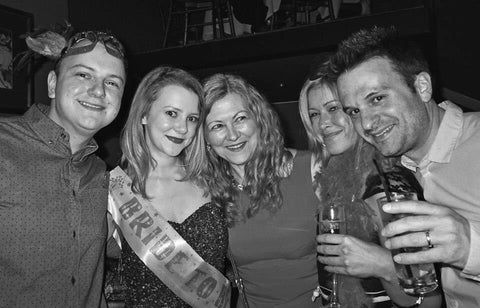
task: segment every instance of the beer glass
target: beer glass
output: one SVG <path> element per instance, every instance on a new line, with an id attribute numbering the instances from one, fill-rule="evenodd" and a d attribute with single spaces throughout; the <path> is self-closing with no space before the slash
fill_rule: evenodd
<path id="1" fill-rule="evenodd" d="M 431 263 L 415 264 L 407 265 L 394 262 L 397 276 L 402 287 L 407 294 L 418 295 L 423 295 L 432 291 L 438 287 L 434 265 Z M 392 192 L 390 195 L 390 201 L 389 201 L 387 197 L 383 197 L 377 200 L 378 205 L 382 216 L 382 220 L 384 225 L 396 220 L 409 216 L 411 214 L 388 214 L 383 211 L 382 206 L 387 203 L 392 202 L 399 202 L 409 200 L 417 200 L 417 194 L 410 192 Z M 427 246 L 423 247 L 410 247 L 390 250 L 393 256 L 399 253 L 407 253 L 416 252 L 430 249 Z"/>

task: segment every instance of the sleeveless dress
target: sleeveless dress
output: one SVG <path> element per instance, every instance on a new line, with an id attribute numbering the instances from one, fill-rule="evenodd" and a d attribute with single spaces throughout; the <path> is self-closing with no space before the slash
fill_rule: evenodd
<path id="1" fill-rule="evenodd" d="M 203 205 L 192 214 L 182 223 L 169 222 L 170 224 L 203 259 L 222 273 L 225 274 L 225 258 L 227 253 L 228 235 L 224 210 L 215 204 L 210 202 Z M 128 244 L 124 238 L 122 241 L 122 275 L 126 288 L 125 307 L 191 307 L 172 292 L 138 257 Z"/>
<path id="2" fill-rule="evenodd" d="M 236 222 L 234 226 L 229 229 L 229 240 L 231 251 L 235 259 L 239 273 L 243 280 L 246 294 L 250 308 L 261 307 L 306 308 L 319 306 L 318 302 L 314 304 L 311 300 L 312 293 L 317 285 L 316 250 L 316 215 L 318 207 L 318 200 L 313 190 L 310 172 L 311 153 L 299 151 L 295 157 L 292 173 L 280 182 L 280 187 L 283 198 L 282 208 L 273 213 L 266 210 L 260 210 L 255 216 L 247 218 L 245 222 Z M 245 191 L 240 191 L 239 206 L 245 211 L 251 201 Z M 237 303 L 237 308 L 244 307 L 240 299 Z"/>

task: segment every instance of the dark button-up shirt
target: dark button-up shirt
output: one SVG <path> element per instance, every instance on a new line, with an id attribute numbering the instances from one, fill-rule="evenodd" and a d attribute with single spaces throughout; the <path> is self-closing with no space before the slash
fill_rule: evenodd
<path id="1" fill-rule="evenodd" d="M 94 154 L 98 146 L 93 140 L 84 148 L 74 154 L 71 153 L 68 133 L 46 116 L 49 106 L 34 105 L 24 116 L 0 119 L 0 307 L 94 307 L 105 306 L 102 288 L 105 244 L 107 231 L 106 218 L 107 193 L 105 163 Z"/>

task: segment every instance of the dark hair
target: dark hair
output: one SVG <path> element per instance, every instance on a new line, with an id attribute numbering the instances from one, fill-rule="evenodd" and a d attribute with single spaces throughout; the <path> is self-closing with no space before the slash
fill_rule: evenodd
<path id="1" fill-rule="evenodd" d="M 329 73 L 333 79 L 337 78 L 343 73 L 374 57 L 382 57 L 387 59 L 391 62 L 392 66 L 404 79 L 408 87 L 415 91 L 414 84 L 416 75 L 422 72 L 426 72 L 430 74 L 428 64 L 419 46 L 412 41 L 400 38 L 397 30 L 393 27 L 386 28 L 375 26 L 368 30 L 364 29 L 354 33 L 345 40 L 341 42 L 335 54 L 330 58 Z"/>
<path id="2" fill-rule="evenodd" d="M 139 193 L 145 198 L 149 198 L 146 194 L 145 186 L 149 173 L 150 167 L 155 165 L 156 163 L 149 151 L 145 136 L 145 132 L 142 123 L 142 118 L 148 114 L 153 104 L 158 98 L 165 87 L 171 85 L 176 85 L 185 88 L 199 97 L 199 123 L 196 134 L 190 145 L 184 149 L 181 154 L 186 170 L 186 176 L 185 181 L 191 179 L 202 188 L 205 186 L 200 181 L 202 171 L 206 164 L 206 152 L 202 125 L 205 114 L 204 109 L 204 104 L 202 87 L 199 81 L 189 73 L 179 68 L 167 67 L 158 67 L 151 71 L 143 78 L 136 91 L 130 108 L 129 115 L 122 133 L 121 140 L 121 147 L 123 154 L 120 163 L 132 180 L 132 189 L 135 193 Z"/>
<path id="3" fill-rule="evenodd" d="M 228 74 L 215 74 L 207 79 L 204 84 L 205 102 L 207 115 L 215 103 L 230 94 L 236 94 L 245 102 L 246 106 L 257 125 L 258 133 L 258 144 L 251 159 L 245 164 L 245 190 L 249 195 L 251 201 L 246 213 L 246 217 L 252 217 L 261 209 L 266 209 L 273 212 L 281 207 L 283 200 L 279 186 L 281 178 L 286 176 L 286 166 L 290 165 L 293 158 L 290 152 L 286 151 L 284 147 L 284 140 L 278 116 L 262 94 L 243 78 L 239 76 Z M 208 151 L 209 165 L 209 174 L 207 178 L 208 184 L 213 200 L 226 208 L 227 220 L 231 227 L 237 221 L 241 221 L 245 219 L 245 214 L 240 212 L 238 201 L 238 192 L 233 185 L 233 176 L 230 164 L 225 160 L 217 155 L 213 149 Z"/>

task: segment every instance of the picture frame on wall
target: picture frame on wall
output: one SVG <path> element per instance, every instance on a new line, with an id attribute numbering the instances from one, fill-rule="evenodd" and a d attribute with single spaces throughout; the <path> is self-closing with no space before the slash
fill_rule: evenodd
<path id="1" fill-rule="evenodd" d="M 15 68 L 18 61 L 14 61 L 16 56 L 27 50 L 24 34 L 33 30 L 33 14 L 8 7 L 0 5 L 0 113 L 11 114 L 19 114 L 25 112 L 32 103 L 32 89 L 31 62 L 19 70 Z"/>

